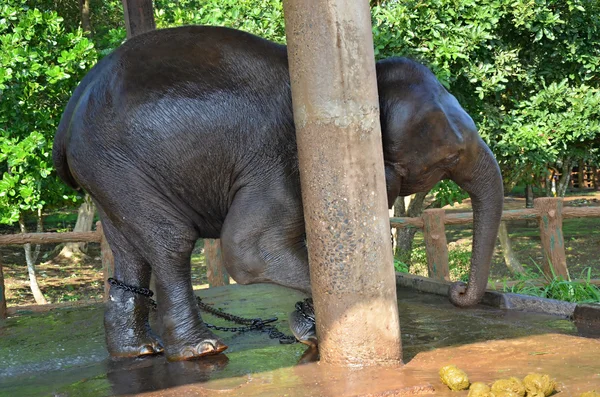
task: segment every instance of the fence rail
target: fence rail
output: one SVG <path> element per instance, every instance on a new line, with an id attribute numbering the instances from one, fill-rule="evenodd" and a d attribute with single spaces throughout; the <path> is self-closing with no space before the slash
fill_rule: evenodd
<path id="1" fill-rule="evenodd" d="M 547 276 L 559 275 L 566 278 L 568 274 L 565 255 L 562 228 L 562 219 L 589 217 L 600 217 L 600 207 L 563 207 L 563 200 L 559 198 L 539 198 L 534 200 L 534 209 L 508 210 L 503 212 L 501 220 L 538 220 L 540 227 L 540 234 L 544 259 L 543 270 Z M 449 281 L 448 254 L 445 225 L 463 225 L 473 223 L 473 213 L 456 213 L 446 214 L 443 209 L 430 209 L 425 211 L 421 217 L 409 218 L 390 218 L 390 227 L 399 228 L 417 227 L 423 229 L 428 261 L 429 277 L 439 280 Z M 71 242 L 100 242 L 105 290 L 104 299 L 108 298 L 108 284 L 106 280 L 114 275 L 114 261 L 112 252 L 104 236 L 101 223 L 99 221 L 95 232 L 31 233 L 8 235 L 0 235 L 0 245 L 47 244 Z M 228 284 L 229 278 L 223 266 L 219 240 L 207 240 L 205 242 L 205 255 L 207 263 L 209 286 L 216 286 Z M 0 259 L 0 319 L 6 317 L 7 313 L 2 264 Z M 597 285 L 599 280 L 593 280 Z"/>
<path id="2" fill-rule="evenodd" d="M 600 207 L 563 207 L 563 198 L 546 197 L 534 199 L 534 208 L 503 211 L 502 221 L 527 220 L 536 220 L 539 224 L 543 257 L 542 270 L 547 277 L 561 276 L 566 279 L 568 275 L 562 228 L 562 219 L 593 217 L 600 217 Z M 436 209 L 424 210 L 423 216 L 416 218 L 390 218 L 390 227 L 401 228 L 415 227 L 423 229 L 427 255 L 429 277 L 439 280 L 449 281 L 449 273 L 447 243 L 445 231 L 445 225 L 463 225 L 473 223 L 473 213 L 466 213 L 446 214 L 444 210 Z"/>

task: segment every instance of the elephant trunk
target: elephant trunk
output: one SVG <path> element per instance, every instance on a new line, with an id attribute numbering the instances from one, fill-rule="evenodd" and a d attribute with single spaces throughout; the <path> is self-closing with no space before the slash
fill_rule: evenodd
<path id="1" fill-rule="evenodd" d="M 449 294 L 450 302 L 459 307 L 465 307 L 477 304 L 482 298 L 486 290 L 490 269 L 491 262 L 503 209 L 503 184 L 499 167 L 490 150 L 484 142 L 480 140 L 479 146 L 471 167 L 464 167 L 460 174 L 453 178 L 471 197 L 473 213 L 473 236 L 471 265 L 468 285 L 458 282 L 450 286 Z"/>

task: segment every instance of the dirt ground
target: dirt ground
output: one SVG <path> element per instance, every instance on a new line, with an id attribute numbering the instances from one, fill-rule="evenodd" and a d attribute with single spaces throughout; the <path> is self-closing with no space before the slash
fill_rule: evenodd
<path id="1" fill-rule="evenodd" d="M 61 258 L 56 256 L 60 247 L 49 245 L 42 246 L 36 269 L 40 286 L 49 303 L 84 300 L 102 300 L 102 276 L 99 244 L 89 244 L 87 256 L 80 258 Z M 564 220 L 564 232 L 568 266 L 573 278 L 578 278 L 585 269 L 591 266 L 593 277 L 600 277 L 600 262 L 597 257 L 600 246 L 600 218 Z M 5 281 L 7 302 L 9 306 L 31 305 L 35 303 L 29 287 L 29 282 L 23 247 L 15 247 L 0 246 L 0 253 Z M 509 223 L 508 228 L 513 247 L 520 261 L 529 267 L 535 269 L 534 262 L 541 263 L 541 256 L 538 227 L 535 223 L 519 221 Z M 192 258 L 192 277 L 195 287 L 206 283 L 206 271 L 202 249 L 203 245 L 200 240 Z M 458 244 L 470 247 L 472 232 L 470 226 L 447 228 L 447 236 L 451 246 Z M 565 206 L 600 206 L 600 192 L 590 192 L 585 194 L 571 195 L 565 198 Z M 511 276 L 505 264 L 498 243 L 492 266 L 492 278 L 499 280 Z M 525 199 L 520 197 L 505 197 L 505 209 L 519 209 L 525 207 Z M 471 210 L 470 200 L 466 200 L 461 204 L 446 209 L 450 212 L 463 212 Z M 422 243 L 422 237 L 417 234 L 416 244 Z M 15 233 L 6 228 L 2 233 Z"/>

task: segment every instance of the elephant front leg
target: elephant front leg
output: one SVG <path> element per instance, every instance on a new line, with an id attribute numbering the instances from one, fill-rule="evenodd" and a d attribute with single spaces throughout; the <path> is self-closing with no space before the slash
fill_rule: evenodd
<path id="1" fill-rule="evenodd" d="M 308 298 L 303 301 L 296 303 L 294 311 L 290 314 L 289 319 L 290 329 L 298 341 L 307 345 L 313 348 L 317 348 L 318 342 L 316 332 L 316 325 L 314 309 L 312 298 Z"/>
<path id="2" fill-rule="evenodd" d="M 238 284 L 271 283 L 299 290 L 310 296 L 311 290 L 302 205 L 298 197 L 289 192 L 285 201 L 280 197 L 265 196 L 259 201 L 254 193 L 247 194 L 241 190 L 234 200 L 224 224 L 221 235 L 221 242 L 225 266 L 229 274 Z M 311 298 L 296 304 L 296 310 L 290 314 L 290 327 L 295 337 L 301 342 L 311 346 L 317 346 L 314 314 Z M 271 183 L 269 192 L 283 192 L 275 188 L 276 183 Z M 283 201 L 287 205 L 280 205 Z"/>

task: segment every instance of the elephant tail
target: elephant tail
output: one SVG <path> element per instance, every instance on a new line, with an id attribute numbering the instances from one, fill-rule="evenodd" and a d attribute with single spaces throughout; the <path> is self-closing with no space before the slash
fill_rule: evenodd
<path id="1" fill-rule="evenodd" d="M 71 108 L 75 98 L 73 97 L 69 102 L 59 124 L 54 140 L 52 154 L 53 164 L 60 179 L 73 189 L 78 190 L 80 189 L 72 174 L 68 163 L 67 154 L 67 147 L 70 135 L 70 126 L 73 113 Z"/>
<path id="2" fill-rule="evenodd" d="M 53 164 L 60 179 L 73 189 L 81 190 L 73 175 L 69 166 L 67 152 L 68 147 L 72 132 L 74 121 L 76 117 L 76 111 L 86 99 L 89 93 L 94 86 L 96 80 L 103 70 L 102 64 L 105 62 L 100 61 L 91 69 L 81 81 L 74 91 L 62 115 L 54 140 L 52 152 Z M 111 58 L 111 54 L 105 58 Z"/>

